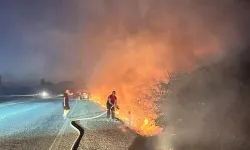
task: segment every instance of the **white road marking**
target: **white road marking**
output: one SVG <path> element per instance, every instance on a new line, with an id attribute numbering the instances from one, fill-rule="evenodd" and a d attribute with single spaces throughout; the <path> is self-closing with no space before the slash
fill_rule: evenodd
<path id="1" fill-rule="evenodd" d="M 37 101 L 37 99 L 35 100 L 23 101 L 23 102 L 9 103 L 4 105 L 0 105 L 0 109 L 2 107 L 14 105 L 25 103 L 35 101 Z"/>
<path id="2" fill-rule="evenodd" d="M 5 119 L 11 116 L 21 113 L 34 109 L 38 109 L 36 108 L 41 107 L 43 106 L 51 103 L 52 102 L 49 102 L 45 103 L 43 105 L 39 105 L 28 109 L 18 111 L 14 113 L 8 114 L 8 115 L 1 118 L 0 117 L 0 121 Z"/>
<path id="3" fill-rule="evenodd" d="M 62 134 L 66 129 L 67 125 L 69 122 L 68 118 L 64 123 L 62 127 L 58 133 L 52 144 L 49 149 L 50 150 L 56 150 L 58 147 L 61 141 L 62 137 L 63 134 Z M 72 109 L 68 114 L 72 114 L 71 113 L 74 109 L 78 101 L 76 101 L 76 103 L 74 105 Z"/>

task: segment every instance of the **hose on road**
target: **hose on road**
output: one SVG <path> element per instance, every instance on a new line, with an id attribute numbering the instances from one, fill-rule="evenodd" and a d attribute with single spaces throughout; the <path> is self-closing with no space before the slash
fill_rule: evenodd
<path id="1" fill-rule="evenodd" d="M 79 132 L 79 136 L 78 137 L 75 141 L 75 142 L 72 147 L 71 150 L 77 150 L 80 144 L 80 142 L 84 134 L 84 130 L 77 122 L 84 120 L 89 120 L 98 118 L 106 114 L 108 109 L 106 109 L 106 111 L 99 115 L 93 117 L 77 119 L 73 120 L 72 118 L 68 118 L 69 120 L 71 119 L 71 126 L 76 130 Z M 112 107 L 114 107 L 113 105 Z"/>
<path id="2" fill-rule="evenodd" d="M 72 150 L 77 150 L 80 144 L 82 138 L 84 134 L 84 129 L 76 122 L 78 121 L 71 121 L 71 125 L 73 128 L 79 132 L 79 136 L 78 137 L 75 141 L 71 149 Z"/>
<path id="3" fill-rule="evenodd" d="M 68 117 L 66 120 L 66 121 L 63 126 L 56 137 L 50 148 L 50 150 L 57 149 L 59 144 L 61 140 L 61 136 L 59 136 L 64 130 L 65 132 L 66 126 L 64 125 L 68 124 L 66 122 L 69 121 L 71 122 L 71 126 L 77 131 L 79 132 L 79 136 L 78 137 L 75 141 L 75 142 L 72 146 L 71 150 L 77 150 L 79 146 L 81 140 L 84 134 L 84 129 L 79 125 L 79 121 L 95 119 L 100 117 L 106 114 L 107 113 L 107 109 L 105 109 L 103 113 L 99 115 L 93 117 L 85 118 L 87 117 L 83 118 L 78 118 Z M 75 108 L 76 104 L 79 101 L 76 101 L 76 102 L 72 109 L 69 113 L 68 115 L 70 116 L 70 115 Z M 58 142 L 55 141 L 59 140 L 58 141 Z M 97 113 L 96 111 L 95 113 Z"/>

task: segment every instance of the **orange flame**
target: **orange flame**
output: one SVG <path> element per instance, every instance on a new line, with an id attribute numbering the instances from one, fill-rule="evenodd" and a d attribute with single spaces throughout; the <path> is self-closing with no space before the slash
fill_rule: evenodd
<path id="1" fill-rule="evenodd" d="M 134 130 L 138 133 L 142 135 L 148 136 L 151 135 L 158 134 L 160 131 L 161 133 L 161 128 L 157 127 L 155 124 L 154 120 L 151 120 L 147 119 L 147 118 L 142 120 L 140 116 L 138 112 L 135 111 L 131 112 L 130 112 L 122 107 L 121 106 L 120 110 L 115 112 L 116 116 L 117 117 L 122 120 L 127 124 L 128 124 L 128 126 L 131 121 L 130 128 Z M 105 99 L 103 99 L 99 96 L 95 96 L 90 100 L 92 100 L 98 103 L 105 109 L 106 109 L 105 105 L 104 104 L 106 103 Z M 124 106 L 122 103 L 119 105 Z M 141 115 L 141 116 L 145 116 L 146 115 Z M 151 113 L 150 110 L 149 113 Z"/>
<path id="2" fill-rule="evenodd" d="M 144 125 L 148 125 L 149 122 L 148 119 L 145 119 L 144 121 Z"/>
<path id="3" fill-rule="evenodd" d="M 183 25 L 183 22 L 178 22 L 187 16 L 178 16 L 181 13 L 168 13 L 162 14 L 165 10 L 155 14 L 155 9 L 152 8 L 144 18 L 138 18 L 134 12 L 127 18 L 125 14 L 130 14 L 130 11 L 126 13 L 121 9 L 117 9 L 117 14 L 109 9 L 101 18 L 96 18 L 97 22 L 89 23 L 85 26 L 84 42 L 85 42 L 83 49 L 89 49 L 92 51 L 85 54 L 89 57 L 95 59 L 97 63 L 93 70 L 93 72 L 88 80 L 88 86 L 90 91 L 96 96 L 93 100 L 98 102 L 105 107 L 106 101 L 108 96 L 113 90 L 117 91 L 118 103 L 120 107 L 119 114 L 119 118 L 127 123 L 131 117 L 132 128 L 144 135 L 151 135 L 162 130 L 156 126 L 155 120 L 158 116 L 156 112 L 158 108 L 155 103 L 158 98 L 148 93 L 156 93 L 154 87 L 154 80 L 160 80 L 166 76 L 166 72 L 185 72 L 191 70 L 202 56 L 216 52 L 221 49 L 221 45 L 220 41 L 209 33 L 209 30 L 204 30 L 201 26 L 200 22 L 196 23 L 193 19 L 189 19 L 182 20 L 188 24 Z M 131 111 L 131 116 L 130 118 L 127 111 Z M 149 121 L 145 125 L 145 117 Z M 170 16 L 175 14 L 176 16 Z"/>

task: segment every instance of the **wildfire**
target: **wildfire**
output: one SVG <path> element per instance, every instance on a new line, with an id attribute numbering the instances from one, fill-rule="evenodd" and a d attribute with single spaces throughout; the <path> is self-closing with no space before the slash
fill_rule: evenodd
<path id="1" fill-rule="evenodd" d="M 89 88 L 92 93 L 97 95 L 99 97 L 93 99 L 105 106 L 108 97 L 114 89 L 117 93 L 118 101 L 120 108 L 119 112 L 116 113 L 121 120 L 125 121 L 127 120 L 122 118 L 129 118 L 128 111 L 131 111 L 131 119 L 133 123 L 132 127 L 139 133 L 145 135 L 152 135 L 160 132 L 160 128 L 156 126 L 155 121 L 158 118 L 156 102 L 158 99 L 157 94 L 160 92 L 154 89 L 155 84 L 154 80 L 162 80 L 168 71 L 170 72 L 174 71 L 172 63 L 176 60 L 173 60 L 174 54 L 170 51 L 165 51 L 168 47 L 171 51 L 171 47 L 166 44 L 160 39 L 154 39 L 154 35 L 143 35 L 146 33 L 142 33 L 138 35 L 129 37 L 123 41 L 106 42 L 113 44 L 107 46 L 110 50 L 104 55 L 99 67 L 97 66 L 89 82 Z M 181 61 L 178 67 L 185 71 L 189 70 L 192 65 L 193 61 L 185 61 L 186 58 Z M 162 57 L 167 54 L 169 55 L 165 61 Z"/>
<path id="2" fill-rule="evenodd" d="M 115 112 L 116 116 L 128 125 L 129 125 L 131 129 L 132 129 L 138 133 L 145 136 L 148 136 L 157 134 L 161 132 L 161 128 L 155 125 L 155 121 L 154 120 L 150 120 L 147 118 L 146 117 L 143 121 L 136 111 L 131 113 L 132 112 L 127 110 L 123 107 L 119 109 L 121 110 Z M 105 105 L 104 105 L 106 102 L 106 100 L 101 98 L 101 96 L 96 96 L 91 99 L 92 100 L 98 103 L 102 107 L 105 109 L 106 109 Z M 119 105 L 124 106 L 121 101 L 120 103 L 122 103 Z M 150 110 L 149 113 L 151 113 Z M 143 116 L 145 116 L 144 114 Z"/>
<path id="3" fill-rule="evenodd" d="M 112 11 L 109 9 L 99 18 L 95 18 L 94 21 L 86 25 L 84 29 L 84 44 L 83 49 L 89 49 L 88 56 L 95 61 L 95 65 L 92 69 L 90 77 L 87 80 L 89 90 L 98 97 L 92 99 L 98 102 L 105 107 L 108 96 L 114 90 L 117 92 L 118 102 L 120 109 L 116 114 L 122 121 L 129 122 L 131 119 L 131 125 L 135 130 L 144 135 L 150 135 L 158 133 L 161 129 L 155 125 L 155 120 L 158 116 L 156 103 L 158 97 L 153 97 L 159 92 L 151 88 L 155 86 L 152 80 L 161 80 L 165 77 L 167 72 L 176 72 L 180 73 L 192 70 L 203 55 L 216 53 L 221 49 L 221 45 L 216 36 L 211 36 L 210 31 L 202 28 L 208 24 L 200 24 L 200 17 L 197 18 L 187 19 L 186 13 L 174 13 L 175 9 L 169 9 L 159 10 L 152 7 L 142 19 L 136 10 L 131 10 L 133 7 L 127 12 L 122 9 L 116 9 Z M 123 5 L 117 1 L 116 4 L 123 8 Z M 127 113 L 131 111 L 131 116 Z M 151 6 L 156 8 L 156 5 Z M 152 91 L 152 94 L 147 94 Z"/>
<path id="4" fill-rule="evenodd" d="M 144 121 L 144 125 L 148 125 L 148 119 L 145 119 Z"/>

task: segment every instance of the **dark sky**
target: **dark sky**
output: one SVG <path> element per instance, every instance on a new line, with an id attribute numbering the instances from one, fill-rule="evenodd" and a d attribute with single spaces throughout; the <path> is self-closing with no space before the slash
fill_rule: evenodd
<path id="1" fill-rule="evenodd" d="M 115 55 L 111 57 L 125 56 L 130 48 L 125 49 L 129 45 L 129 39 L 138 36 L 142 33 L 151 33 L 152 37 L 158 37 L 158 41 L 150 40 L 151 44 L 156 44 L 161 41 L 164 46 L 167 54 L 154 57 L 151 60 L 157 59 L 162 64 L 169 63 L 170 60 L 166 61 L 166 57 L 176 58 L 172 60 L 182 59 L 181 55 L 187 58 L 188 54 L 193 55 L 194 47 L 199 48 L 203 46 L 210 50 L 218 46 L 222 49 L 235 48 L 241 47 L 247 43 L 245 34 L 248 29 L 249 20 L 246 5 L 236 0 L 156 0 L 84 0 L 19 0 L 0 0 L 0 74 L 4 77 L 3 81 L 6 82 L 25 83 L 23 84 L 38 82 L 42 78 L 55 82 L 63 80 L 89 80 L 95 73 L 100 76 L 94 77 L 94 80 L 102 77 L 104 72 L 114 64 L 120 64 L 116 62 L 107 63 L 110 58 L 110 53 Z M 116 46 L 115 50 L 122 49 L 123 53 L 117 54 L 109 50 Z M 166 45 L 166 41 L 179 44 L 172 45 L 172 52 Z M 142 66 L 134 66 L 131 60 L 125 62 L 130 62 L 133 67 L 137 70 Z M 184 43 L 189 46 L 190 50 L 187 50 L 187 46 L 181 47 Z M 197 40 L 192 41 L 190 35 Z M 174 60 L 171 64 L 177 64 Z M 208 47 L 209 43 L 214 46 Z M 144 55 L 147 51 L 142 51 Z M 104 63 L 109 66 L 105 67 Z M 189 38 L 185 38 L 188 34 Z"/>
<path id="2" fill-rule="evenodd" d="M 70 76 L 63 75 L 64 67 L 60 64 L 67 62 L 67 58 L 65 54 L 59 54 L 64 52 L 60 50 L 64 49 L 71 48 L 75 41 L 70 40 L 70 36 L 76 36 L 77 30 L 77 25 L 79 25 L 76 10 L 76 4 L 71 1 L 51 0 L 33 1 L 35 0 L 23 0 L 19 1 L 9 0 L 1 0 L 0 5 L 0 73 L 4 78 L 6 82 L 11 81 L 22 81 L 26 80 L 31 81 L 36 81 L 43 77 L 53 80 L 67 79 Z"/>

